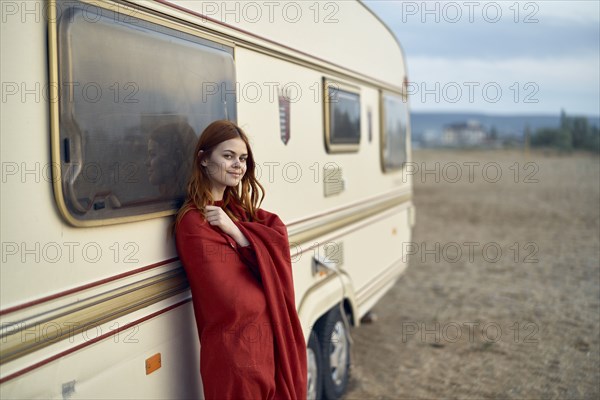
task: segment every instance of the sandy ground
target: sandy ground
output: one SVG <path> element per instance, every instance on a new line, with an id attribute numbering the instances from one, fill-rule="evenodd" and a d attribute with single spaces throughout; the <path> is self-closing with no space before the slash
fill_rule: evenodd
<path id="1" fill-rule="evenodd" d="M 447 398 L 470 399 L 493 398 L 529 399 L 599 399 L 600 392 L 600 158 L 586 154 L 564 155 L 536 152 L 527 155 L 520 151 L 462 151 L 414 150 L 413 155 L 414 166 L 419 168 L 414 180 L 414 202 L 417 208 L 417 224 L 414 230 L 408 270 L 373 310 L 380 317 L 376 322 L 353 330 L 353 370 L 346 399 L 434 399 Z M 438 184 L 434 173 L 422 174 L 423 169 L 433 170 L 439 162 Z"/>

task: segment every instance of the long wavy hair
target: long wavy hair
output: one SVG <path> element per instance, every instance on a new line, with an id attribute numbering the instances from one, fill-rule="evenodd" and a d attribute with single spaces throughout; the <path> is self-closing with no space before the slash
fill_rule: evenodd
<path id="1" fill-rule="evenodd" d="M 187 196 L 185 201 L 178 213 L 172 228 L 173 233 L 185 214 L 195 209 L 203 212 L 206 205 L 214 203 L 214 199 L 211 192 L 211 182 L 206 170 L 200 163 L 206 158 L 210 158 L 215 148 L 222 142 L 236 138 L 242 139 L 246 145 L 248 154 L 246 162 L 247 169 L 240 182 L 236 187 L 226 187 L 223 196 L 223 209 L 234 222 L 239 219 L 226 207 L 231 202 L 237 203 L 247 214 L 251 222 L 257 219 L 256 212 L 264 198 L 265 190 L 255 177 L 255 162 L 248 138 L 242 129 L 233 122 L 225 120 L 219 120 L 212 123 L 202 132 L 195 148 L 192 170 L 187 187 Z"/>

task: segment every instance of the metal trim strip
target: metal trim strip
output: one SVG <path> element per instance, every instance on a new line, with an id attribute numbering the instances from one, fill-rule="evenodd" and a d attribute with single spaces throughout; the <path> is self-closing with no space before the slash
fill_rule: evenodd
<path id="1" fill-rule="evenodd" d="M 157 316 L 172 310 L 191 301 L 191 299 L 186 299 L 170 306 L 125 325 L 74 347 L 47 358 L 0 379 L 0 384 L 11 380 L 31 371 L 51 362 L 105 339 L 118 334 L 136 325 L 151 319 Z"/>
<path id="2" fill-rule="evenodd" d="M 165 273 L 97 295 L 74 302 L 68 305 L 45 312 L 31 318 L 3 323 L 0 332 L 1 345 L 0 350 L 0 365 L 4 364 L 45 347 L 78 334 L 93 326 L 96 326 L 151 305 L 188 289 L 188 283 L 182 268 Z M 23 331 L 44 324 L 62 327 L 67 325 L 70 329 L 61 329 L 60 334 L 53 336 L 47 335 L 39 338 L 37 334 L 22 335 Z M 43 333 L 43 328 L 35 332 Z"/>

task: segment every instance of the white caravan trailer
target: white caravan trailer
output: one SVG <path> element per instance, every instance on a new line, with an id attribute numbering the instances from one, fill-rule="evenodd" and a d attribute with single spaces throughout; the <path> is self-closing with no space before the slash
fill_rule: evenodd
<path id="1" fill-rule="evenodd" d="M 277 213 L 288 226 L 298 310 L 308 344 L 309 397 L 340 398 L 349 379 L 349 332 L 394 283 L 406 266 L 402 245 L 410 241 L 415 212 L 411 201 L 412 183 L 403 166 L 411 159 L 404 59 L 401 48 L 387 27 L 359 1 L 309 2 L 218 2 L 183 0 L 83 0 L 7 1 L 1 1 L 1 153 L 2 177 L 1 198 L 0 397 L 8 399 L 152 399 L 202 398 L 198 342 L 188 284 L 167 230 L 181 201 L 181 186 L 170 188 L 190 144 L 175 134 L 160 144 L 158 154 L 147 154 L 153 128 L 166 121 L 188 123 L 198 135 L 213 119 L 233 119 L 249 133 L 266 197 L 262 208 Z"/>

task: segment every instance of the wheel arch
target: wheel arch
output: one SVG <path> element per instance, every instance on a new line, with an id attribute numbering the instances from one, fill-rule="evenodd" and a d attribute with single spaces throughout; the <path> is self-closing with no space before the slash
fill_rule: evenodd
<path id="1" fill-rule="evenodd" d="M 333 275 L 308 289 L 300 302 L 298 309 L 298 315 L 302 325 L 305 338 L 308 341 L 311 332 L 318 321 L 341 302 L 352 326 L 359 326 L 358 310 L 355 293 L 351 280 L 347 276 L 342 274 L 340 279 Z M 343 288 L 341 284 L 343 281 Z"/>

